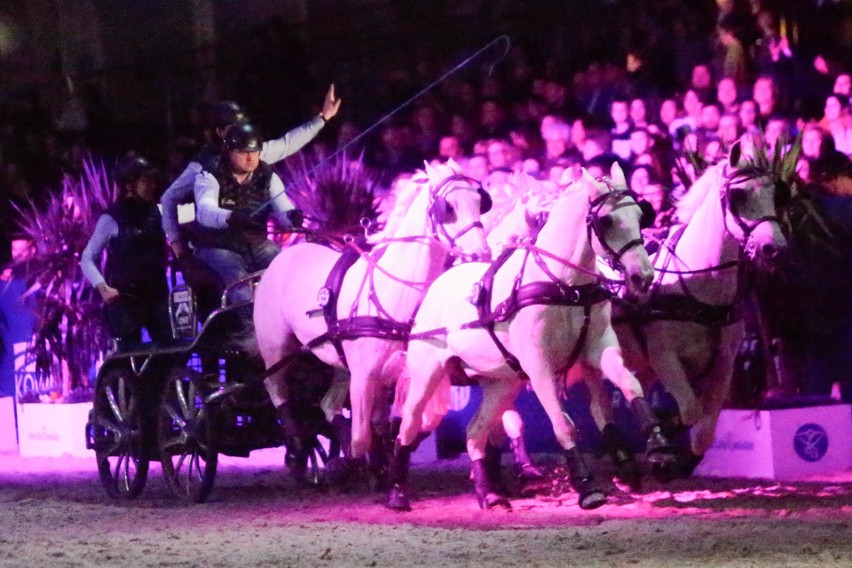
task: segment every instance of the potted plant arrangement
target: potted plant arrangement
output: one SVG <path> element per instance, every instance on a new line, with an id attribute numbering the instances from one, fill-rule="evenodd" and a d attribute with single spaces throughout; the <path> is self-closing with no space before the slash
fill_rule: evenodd
<path id="1" fill-rule="evenodd" d="M 16 386 L 19 442 L 21 454 L 48 455 L 69 451 L 67 436 L 80 437 L 74 444 L 76 448 L 82 440 L 83 428 L 92 396 L 91 373 L 109 347 L 109 338 L 100 316 L 101 300 L 85 279 L 78 262 L 99 217 L 114 200 L 116 191 L 103 166 L 89 159 L 84 162 L 82 172 L 77 176 L 66 175 L 59 190 L 51 194 L 43 206 L 30 201 L 18 207 L 20 232 L 32 243 L 32 254 L 12 264 L 26 283 L 21 298 L 35 310 L 35 322 L 31 341 L 16 359 Z M 81 417 L 80 425 L 67 425 L 63 422 Z M 31 403 L 67 403 L 60 406 Z M 50 411 L 46 406 L 57 406 Z"/>

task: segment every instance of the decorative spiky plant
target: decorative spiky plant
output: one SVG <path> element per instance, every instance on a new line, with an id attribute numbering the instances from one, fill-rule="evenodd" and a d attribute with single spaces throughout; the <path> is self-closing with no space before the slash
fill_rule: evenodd
<path id="1" fill-rule="evenodd" d="M 101 301 L 82 273 L 79 263 L 80 257 L 93 231 L 98 218 L 116 198 L 116 191 L 103 166 L 87 158 L 79 178 L 63 177 L 61 191 L 51 195 L 45 207 L 38 208 L 32 200 L 18 208 L 20 229 L 33 243 L 35 252 L 27 259 L 16 263 L 25 274 L 27 286 L 22 298 L 32 298 L 36 307 L 36 322 L 28 356 L 35 358 L 37 372 L 51 378 L 52 391 L 61 393 L 66 400 L 70 392 L 88 388 L 89 371 L 108 348 L 109 339 L 101 317 Z"/>
<path id="2" fill-rule="evenodd" d="M 325 161 L 321 155 L 301 153 L 296 160 L 285 162 L 284 166 L 279 168 L 286 185 L 288 195 L 297 207 L 304 212 L 307 228 L 316 230 L 327 236 L 341 238 L 347 235 L 356 236 L 363 234 L 365 220 L 369 221 L 371 230 L 375 231 L 378 214 L 375 192 L 378 184 L 377 177 L 370 173 L 363 163 L 363 154 L 354 159 L 342 152 Z"/>
<path id="3" fill-rule="evenodd" d="M 828 254 L 835 254 L 840 251 L 836 248 L 835 239 L 829 224 L 813 203 L 813 195 L 797 173 L 796 169 L 801 153 L 801 132 L 792 142 L 784 135 L 780 136 L 771 153 L 768 148 L 761 133 L 755 140 L 755 149 L 746 168 L 741 170 L 741 174 L 746 175 L 753 173 L 768 173 L 776 187 L 776 204 L 783 231 L 788 238 L 810 243 L 824 249 Z"/>

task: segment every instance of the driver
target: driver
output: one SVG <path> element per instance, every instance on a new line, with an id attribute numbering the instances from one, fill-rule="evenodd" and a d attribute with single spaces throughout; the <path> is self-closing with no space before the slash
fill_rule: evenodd
<path id="1" fill-rule="evenodd" d="M 197 236 L 195 256 L 217 272 L 227 288 L 252 273 L 266 268 L 280 251 L 280 247 L 267 238 L 267 216 L 271 211 L 284 231 L 301 226 L 302 216 L 287 196 L 281 179 L 268 164 L 260 160 L 263 137 L 251 123 L 243 122 L 231 126 L 225 133 L 222 153 L 208 164 L 196 177 L 194 188 L 197 221 L 200 225 Z M 252 299 L 251 289 L 245 285 L 232 292 L 231 301 L 248 301 Z"/>

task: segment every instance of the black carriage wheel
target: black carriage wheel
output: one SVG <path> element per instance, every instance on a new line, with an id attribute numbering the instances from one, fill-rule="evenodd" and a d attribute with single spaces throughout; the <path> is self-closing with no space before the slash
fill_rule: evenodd
<path id="1" fill-rule="evenodd" d="M 149 459 L 145 450 L 148 433 L 143 418 L 141 395 L 136 380 L 129 368 L 115 368 L 106 372 L 98 379 L 93 406 L 92 435 L 100 479 L 108 494 L 115 499 L 134 499 L 144 490 L 149 467 Z"/>
<path id="2" fill-rule="evenodd" d="M 171 490 L 178 498 L 187 503 L 201 503 L 205 501 L 213 487 L 217 468 L 218 456 L 209 407 L 204 405 L 200 374 L 189 368 L 179 368 L 172 371 L 166 380 L 158 413 L 157 427 L 159 452 L 163 473 Z"/>

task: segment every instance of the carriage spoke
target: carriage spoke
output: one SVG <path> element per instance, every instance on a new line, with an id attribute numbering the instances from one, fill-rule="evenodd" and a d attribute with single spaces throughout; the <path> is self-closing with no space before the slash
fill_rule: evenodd
<path id="1" fill-rule="evenodd" d="M 113 415 L 118 422 L 122 422 L 124 421 L 121 409 L 118 402 L 115 397 L 115 393 L 112 389 L 108 388 L 105 391 L 107 402 L 110 408 Z"/>
<path id="2" fill-rule="evenodd" d="M 191 463 L 194 463 L 195 475 L 195 479 L 200 483 L 203 478 L 203 470 L 201 466 L 201 460 L 199 455 L 197 451 L 194 451 L 191 458 Z"/>
<path id="3" fill-rule="evenodd" d="M 185 460 L 188 454 L 185 452 L 183 452 L 175 465 L 174 464 L 175 476 L 179 476 Z"/>
<path id="4" fill-rule="evenodd" d="M 175 385 L 175 390 L 180 407 L 182 415 L 185 417 L 190 417 L 189 413 L 188 404 L 186 397 L 186 393 L 184 391 L 182 382 L 177 381 L 173 384 Z"/>
<path id="5" fill-rule="evenodd" d="M 185 438 L 184 434 L 179 434 L 179 435 L 171 438 L 165 439 L 167 440 L 161 442 L 161 447 L 165 449 L 169 449 L 175 447 L 179 447 L 183 445 Z"/>
<path id="6" fill-rule="evenodd" d="M 186 428 L 187 424 L 183 417 L 178 412 L 170 403 L 169 405 L 165 406 L 164 409 L 171 419 L 181 428 Z"/>
<path id="7" fill-rule="evenodd" d="M 129 415 L 129 410 L 127 387 L 127 382 L 123 378 L 119 378 L 117 387 L 118 391 L 118 399 L 117 401 L 119 408 L 122 417 Z"/>
<path id="8" fill-rule="evenodd" d="M 102 453 L 108 456 L 113 454 L 116 450 L 120 449 L 120 439 L 114 437 L 111 444 L 107 447 L 102 449 Z"/>
<path id="9" fill-rule="evenodd" d="M 105 429 L 115 436 L 120 436 L 121 432 L 119 426 L 112 421 L 107 418 L 99 417 L 96 422 L 97 426 L 99 426 Z"/>

